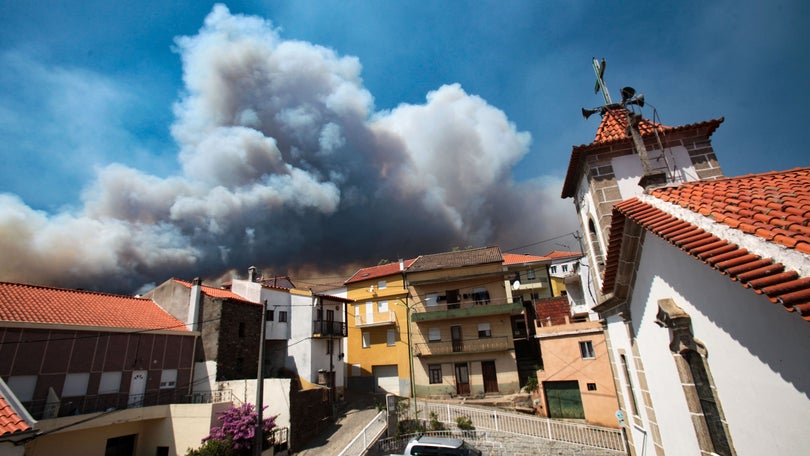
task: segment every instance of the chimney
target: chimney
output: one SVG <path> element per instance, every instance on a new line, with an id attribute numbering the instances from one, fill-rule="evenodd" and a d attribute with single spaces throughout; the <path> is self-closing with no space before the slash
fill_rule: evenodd
<path id="1" fill-rule="evenodd" d="M 256 276 L 256 266 L 252 266 L 248 268 L 248 281 L 252 282 L 256 282 L 257 277 Z"/>
<path id="2" fill-rule="evenodd" d="M 202 309 L 202 299 L 201 278 L 195 277 L 192 282 L 189 303 L 188 314 L 186 322 L 187 328 L 191 331 L 200 331 L 200 325 L 199 321 Z"/>
<path id="3" fill-rule="evenodd" d="M 405 270 L 405 266 L 404 261 L 403 259 L 399 259 L 399 269 L 401 272 Z"/>

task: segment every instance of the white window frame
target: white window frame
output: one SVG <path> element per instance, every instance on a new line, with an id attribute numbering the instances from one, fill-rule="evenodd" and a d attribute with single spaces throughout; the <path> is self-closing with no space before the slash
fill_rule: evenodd
<path id="1" fill-rule="evenodd" d="M 396 329 L 388 329 L 386 334 L 387 338 L 387 346 L 395 346 L 396 342 Z"/>
<path id="2" fill-rule="evenodd" d="M 380 289 L 384 289 L 387 288 L 387 282 L 384 280 L 380 280 L 382 281 L 379 281 L 377 286 L 379 290 Z"/>
<path id="3" fill-rule="evenodd" d="M 86 396 L 90 375 L 88 371 L 87 373 L 70 373 L 66 374 L 61 395 L 63 397 L 71 397 Z"/>
<path id="4" fill-rule="evenodd" d="M 388 306 L 388 302 L 389 301 L 386 300 L 382 301 L 378 301 L 377 304 L 377 312 L 380 313 L 387 313 L 389 310 Z"/>
<path id="5" fill-rule="evenodd" d="M 441 329 L 439 328 L 429 328 L 428 333 L 428 341 L 431 342 L 440 342 L 441 340 Z"/>
<path id="6" fill-rule="evenodd" d="M 36 388 L 37 379 L 38 375 L 24 375 L 20 376 L 13 376 L 9 377 L 7 384 L 17 398 L 22 402 L 27 402 L 33 400 L 34 393 Z"/>
<path id="7" fill-rule="evenodd" d="M 159 388 L 162 389 L 171 389 L 176 387 L 177 377 L 177 369 L 164 369 L 161 373 L 160 385 Z"/>
<path id="8" fill-rule="evenodd" d="M 106 394 L 114 394 L 120 392 L 120 388 L 122 375 L 122 371 L 110 371 L 106 372 L 102 372 L 97 392 L 99 395 Z"/>
<path id="9" fill-rule="evenodd" d="M 595 359 L 595 353 L 592 341 L 588 340 L 586 341 L 579 341 L 579 346 L 582 359 Z"/>
<path id="10" fill-rule="evenodd" d="M 361 335 L 361 338 L 362 348 L 370 348 L 370 333 L 367 331 L 363 331 Z"/>
<path id="11" fill-rule="evenodd" d="M 481 338 L 492 338 L 491 325 L 489 322 L 485 322 L 483 323 L 478 323 L 478 337 Z M 484 335 L 481 335 L 483 331 Z"/>

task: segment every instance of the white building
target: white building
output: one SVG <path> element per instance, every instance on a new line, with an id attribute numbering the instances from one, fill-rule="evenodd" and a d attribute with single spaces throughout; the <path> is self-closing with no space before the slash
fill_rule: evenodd
<path id="1" fill-rule="evenodd" d="M 574 148 L 562 196 L 574 198 L 585 240 L 598 305 L 595 309 L 606 322 L 609 350 L 630 450 L 633 455 L 679 454 L 804 454 L 810 443 L 805 423 L 810 422 L 810 366 L 803 351 L 810 339 L 810 237 L 806 229 L 810 221 L 810 168 L 723 180 L 709 138 L 723 119 L 676 127 L 660 126 L 627 111 L 623 105 L 607 106 L 594 143 Z"/>

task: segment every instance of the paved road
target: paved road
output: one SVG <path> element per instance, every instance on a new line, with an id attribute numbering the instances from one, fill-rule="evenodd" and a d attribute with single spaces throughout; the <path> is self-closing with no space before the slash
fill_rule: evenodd
<path id="1" fill-rule="evenodd" d="M 371 394 L 358 394 L 352 397 L 348 396 L 344 414 L 322 434 L 308 443 L 305 448 L 294 455 L 298 456 L 331 456 L 339 454 L 351 441 L 378 413 L 375 403 L 375 397 Z"/>

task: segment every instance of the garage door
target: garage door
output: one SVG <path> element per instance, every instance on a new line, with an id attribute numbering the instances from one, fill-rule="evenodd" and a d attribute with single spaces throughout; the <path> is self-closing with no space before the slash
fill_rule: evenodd
<path id="1" fill-rule="evenodd" d="M 394 394 L 400 394 L 399 388 L 398 365 L 382 365 L 380 366 L 373 366 L 372 368 L 375 379 L 375 390 L 378 392 L 386 392 Z"/>

